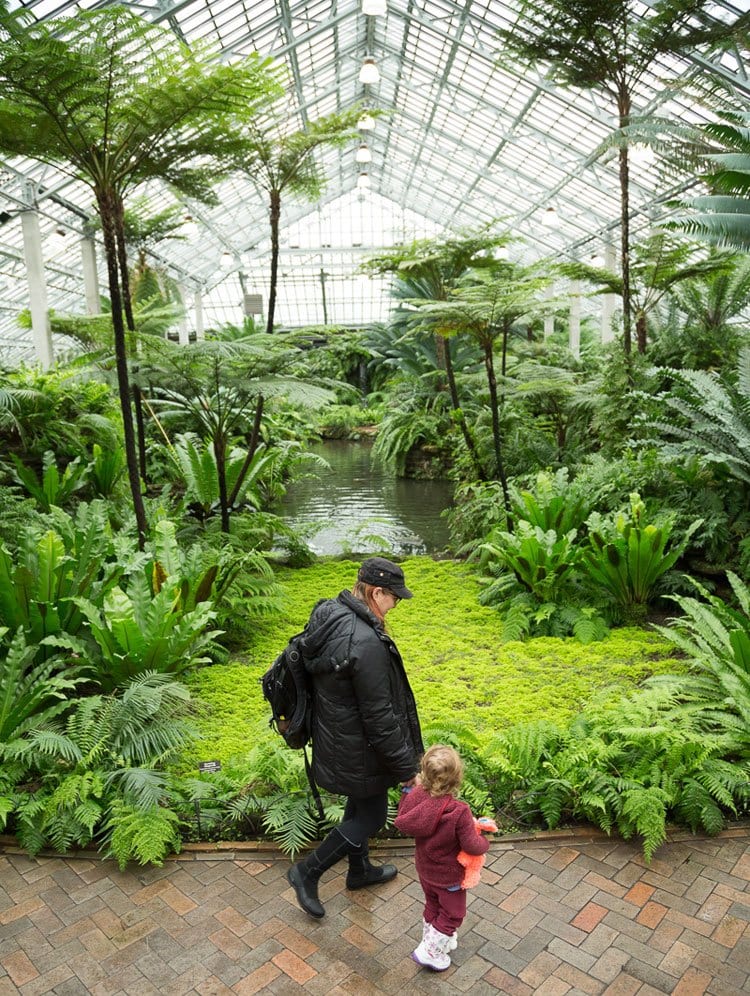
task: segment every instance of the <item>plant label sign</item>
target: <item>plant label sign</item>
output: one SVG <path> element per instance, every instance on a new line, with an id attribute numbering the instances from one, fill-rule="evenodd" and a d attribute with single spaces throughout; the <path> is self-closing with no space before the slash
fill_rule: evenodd
<path id="1" fill-rule="evenodd" d="M 199 772 L 216 772 L 221 770 L 221 762 L 218 760 L 208 760 L 199 762 L 198 766 Z"/>

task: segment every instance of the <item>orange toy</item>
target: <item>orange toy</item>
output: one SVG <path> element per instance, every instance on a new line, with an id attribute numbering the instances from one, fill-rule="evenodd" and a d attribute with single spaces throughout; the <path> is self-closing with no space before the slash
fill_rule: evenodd
<path id="1" fill-rule="evenodd" d="M 467 889 L 475 886 L 479 883 L 481 870 L 485 862 L 485 855 L 475 855 L 460 851 L 457 856 L 458 861 L 466 870 L 461 884 L 462 888 Z M 487 832 L 497 832 L 497 826 L 494 821 L 485 817 L 474 819 L 475 827 L 478 833 Z"/>

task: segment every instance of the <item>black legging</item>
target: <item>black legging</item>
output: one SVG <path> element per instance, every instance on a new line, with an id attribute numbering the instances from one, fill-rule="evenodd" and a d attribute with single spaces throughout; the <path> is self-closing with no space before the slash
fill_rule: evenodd
<path id="1" fill-rule="evenodd" d="M 368 839 L 384 826 L 387 820 L 388 802 L 388 791 L 384 789 L 382 793 L 364 798 L 358 798 L 348 797 L 344 812 L 344 819 L 337 829 L 353 847 L 358 849 L 362 845 L 367 843 Z"/>

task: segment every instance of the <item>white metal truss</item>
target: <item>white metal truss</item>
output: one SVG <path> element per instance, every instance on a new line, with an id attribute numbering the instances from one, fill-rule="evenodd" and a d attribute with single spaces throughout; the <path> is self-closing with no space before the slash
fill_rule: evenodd
<path id="1" fill-rule="evenodd" d="M 405 238 L 470 227 L 497 219 L 536 256 L 589 256 L 615 241 L 620 209 L 616 155 L 604 146 L 615 125 L 614 110 L 601 95 L 556 87 L 537 68 L 500 62 L 496 31 L 513 23 L 521 0 L 387 0 L 386 16 L 364 16 L 360 0 L 141 0 L 128 6 L 145 18 L 169 27 L 182 43 L 211 43 L 219 59 L 232 60 L 257 50 L 287 67 L 289 115 L 294 129 L 325 114 L 361 105 L 386 111 L 368 137 L 370 193 L 357 193 L 357 148 L 320 150 L 318 160 L 327 177 L 326 191 L 318 206 L 288 198 L 284 200 L 281 273 L 293 274 L 280 289 L 279 320 L 290 325 L 320 321 L 321 272 L 342 290 L 327 303 L 343 302 L 328 321 L 357 323 L 357 306 L 344 307 L 347 271 L 352 294 L 362 294 L 361 278 L 354 276 L 365 246 L 382 246 L 384 229 Z M 93 213 L 90 191 L 58 170 L 28 161 L 0 162 L 0 363 L 31 357 L 30 335 L 16 324 L 16 314 L 27 306 L 19 214 L 31 183 L 40 212 L 51 307 L 64 311 L 83 311 L 83 290 L 79 255 L 72 247 Z M 197 237 L 163 243 L 153 255 L 185 288 L 202 291 L 217 319 L 240 321 L 241 284 L 263 294 L 267 288 L 268 207 L 246 177 L 232 177 L 219 185 L 219 206 L 184 205 L 201 230 Z M 658 64 L 646 74 L 635 96 L 635 110 L 699 123 L 712 117 L 699 98 L 701 81 L 710 75 L 733 88 L 738 106 L 750 106 L 746 51 L 734 50 L 714 59 L 705 54 Z M 666 202 L 689 191 L 698 181 L 655 164 L 633 168 L 632 223 L 635 236 L 664 212 Z M 10 9 L 24 7 L 36 20 L 65 19 L 77 10 L 107 7 L 113 0 L 10 0 Z M 370 296 L 358 310 L 362 321 L 385 317 L 390 302 L 379 284 L 380 302 Z M 376 60 L 382 77 L 377 87 L 360 84 L 357 74 L 366 55 Z M 749 0 L 715 0 L 715 17 L 735 17 L 746 10 Z M 174 202 L 173 194 L 154 183 L 145 192 L 156 211 Z M 312 233 L 325 230 L 330 245 L 315 247 Z M 388 204 L 400 225 L 388 226 Z M 557 221 L 553 228 L 541 223 L 552 213 Z M 228 271 L 219 263 L 231 258 Z"/>

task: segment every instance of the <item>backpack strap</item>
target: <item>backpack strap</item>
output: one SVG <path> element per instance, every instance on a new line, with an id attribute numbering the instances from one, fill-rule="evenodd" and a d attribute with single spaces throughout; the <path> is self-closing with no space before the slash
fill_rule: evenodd
<path id="1" fill-rule="evenodd" d="M 312 795 L 315 803 L 321 825 L 325 822 L 325 814 L 319 790 L 314 779 L 311 766 L 306 747 L 302 747 L 303 751 L 305 768 Z"/>

